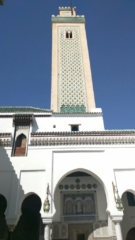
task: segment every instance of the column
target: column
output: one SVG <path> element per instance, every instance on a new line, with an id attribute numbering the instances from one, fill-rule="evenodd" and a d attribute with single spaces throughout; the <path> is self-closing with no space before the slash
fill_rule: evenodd
<path id="1" fill-rule="evenodd" d="M 12 240 L 12 236 L 15 226 L 16 225 L 8 225 L 8 231 L 9 229 L 8 236 L 8 240 Z"/>
<path id="2" fill-rule="evenodd" d="M 48 224 L 49 225 L 45 225 L 44 230 L 44 240 L 50 240 L 50 225 Z"/>
<path id="3" fill-rule="evenodd" d="M 117 240 L 123 240 L 121 228 L 120 222 L 113 222 L 115 223 L 115 227 L 116 231 Z"/>

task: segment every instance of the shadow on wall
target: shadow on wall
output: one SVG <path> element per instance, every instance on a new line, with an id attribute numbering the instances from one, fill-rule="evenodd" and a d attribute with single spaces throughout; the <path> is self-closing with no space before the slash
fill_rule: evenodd
<path id="1" fill-rule="evenodd" d="M 38 131 L 39 127 L 36 119 L 34 116 L 33 121 L 32 128 L 32 132 L 34 132 Z M 40 119 L 40 118 L 39 117 L 39 119 Z"/>
<path id="2" fill-rule="evenodd" d="M 24 192 L 21 185 L 20 186 L 19 180 L 11 162 L 9 157 L 11 154 L 11 149 L 5 148 L 7 147 L 0 146 L 0 239 L 7 239 L 8 235 L 8 230 L 7 226 L 8 225 L 10 228 L 10 225 L 13 225 L 16 219 L 17 211 L 16 213 L 17 208 L 17 204 L 18 204 L 17 200 L 18 196 L 18 192 L 22 197 L 24 194 Z M 7 222 L 7 225 L 6 225 L 6 220 Z"/>

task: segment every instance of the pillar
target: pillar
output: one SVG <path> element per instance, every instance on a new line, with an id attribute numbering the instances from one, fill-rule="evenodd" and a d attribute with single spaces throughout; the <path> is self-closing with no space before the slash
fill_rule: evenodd
<path id="1" fill-rule="evenodd" d="M 115 227 L 116 231 L 117 240 L 123 240 L 121 228 L 120 222 L 113 222 L 115 223 Z"/>
<path id="2" fill-rule="evenodd" d="M 45 225 L 44 230 L 44 240 L 50 240 L 50 225 L 48 224 L 49 225 Z"/>
<path id="3" fill-rule="evenodd" d="M 15 226 L 16 225 L 8 225 L 9 234 L 8 235 L 8 240 L 12 240 L 12 236 Z"/>
<path id="4" fill-rule="evenodd" d="M 119 214 L 115 215 L 111 215 L 112 222 L 114 222 L 115 226 L 115 228 L 117 240 L 123 240 L 121 228 L 121 224 L 120 224 L 123 219 L 123 213 L 122 211 L 120 216 L 120 214 L 118 215 Z"/>

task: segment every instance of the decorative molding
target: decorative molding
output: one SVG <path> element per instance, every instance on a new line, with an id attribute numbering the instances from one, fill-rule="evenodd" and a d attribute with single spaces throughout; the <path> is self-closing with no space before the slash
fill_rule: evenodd
<path id="1" fill-rule="evenodd" d="M 64 115 L 64 117 L 66 117 L 70 116 L 70 117 L 78 115 L 77 116 L 79 115 L 80 117 L 82 114 L 83 117 L 89 115 L 87 116 L 92 115 L 97 116 L 95 115 L 100 116 L 102 116 L 102 112 L 82 112 L 84 113 L 80 112 L 76 112 L 76 113 L 71 112 L 65 113 L 67 112 L 52 112 L 54 116 L 55 115 Z"/>
<path id="2" fill-rule="evenodd" d="M 31 125 L 32 124 L 33 116 L 32 114 L 15 114 L 13 117 L 13 125 L 17 126 L 20 125 L 18 126 L 23 125 L 21 126 L 27 125 Z"/>
<path id="3" fill-rule="evenodd" d="M 69 224 L 65 223 L 54 222 L 52 225 L 52 238 L 55 239 L 67 239 L 68 237 L 68 225 Z"/>
<path id="4" fill-rule="evenodd" d="M 11 137 L 11 133 L 0 133 L 0 138 L 7 137 Z"/>
<path id="5" fill-rule="evenodd" d="M 107 222 L 105 221 L 101 222 L 94 222 L 93 225 L 94 238 L 98 238 L 109 237 L 109 227 Z"/>
<path id="6" fill-rule="evenodd" d="M 85 23 L 85 17 L 83 16 L 78 16 L 74 17 L 70 16 L 70 17 L 65 16 L 67 17 L 56 16 L 52 16 L 52 23 L 57 23 L 55 22 L 62 23 L 66 23 L 64 22 L 69 23 L 67 22 L 72 23 Z"/>
<path id="7" fill-rule="evenodd" d="M 90 221 L 94 221 L 98 219 L 98 217 L 94 215 L 95 216 L 65 216 L 61 217 L 61 221 L 70 222 L 75 222 L 82 221 L 86 222 Z"/>
<path id="8" fill-rule="evenodd" d="M 0 146 L 10 146 L 11 144 L 11 133 L 0 133 Z"/>
<path id="9" fill-rule="evenodd" d="M 72 131 L 68 132 L 64 131 L 65 132 L 33 132 L 32 131 L 31 136 L 40 136 L 44 137 L 49 136 L 112 136 L 110 137 L 115 136 L 135 136 L 135 130 L 106 130 L 102 131 L 82 131 L 70 132 Z"/>
<path id="10" fill-rule="evenodd" d="M 114 137 L 110 138 L 105 137 L 103 138 L 95 138 L 97 137 L 89 138 L 71 138 L 65 137 L 63 138 L 33 138 L 32 137 L 30 146 L 52 146 L 69 145 L 120 145 L 135 144 L 135 138 L 131 137 L 125 138 L 124 137 L 120 138 L 121 137 L 113 138 Z"/>

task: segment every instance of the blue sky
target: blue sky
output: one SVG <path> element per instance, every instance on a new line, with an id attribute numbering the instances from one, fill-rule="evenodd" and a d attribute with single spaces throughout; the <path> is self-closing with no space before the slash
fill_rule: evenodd
<path id="1" fill-rule="evenodd" d="M 130 129 L 135 128 L 135 37 L 135 0 L 73 0 L 73 6 L 77 6 L 77 15 L 85 15 L 86 19 L 86 27 L 89 49 L 95 96 L 96 102 L 96 107 L 102 107 L 106 129 Z M 51 65 L 51 15 L 58 15 L 58 6 L 68 6 L 70 1 L 66 0 L 5 0 L 5 5 L 0 7 L 0 85 L 1 89 L 0 94 L 0 106 L 31 106 L 45 108 L 50 108 Z"/>

